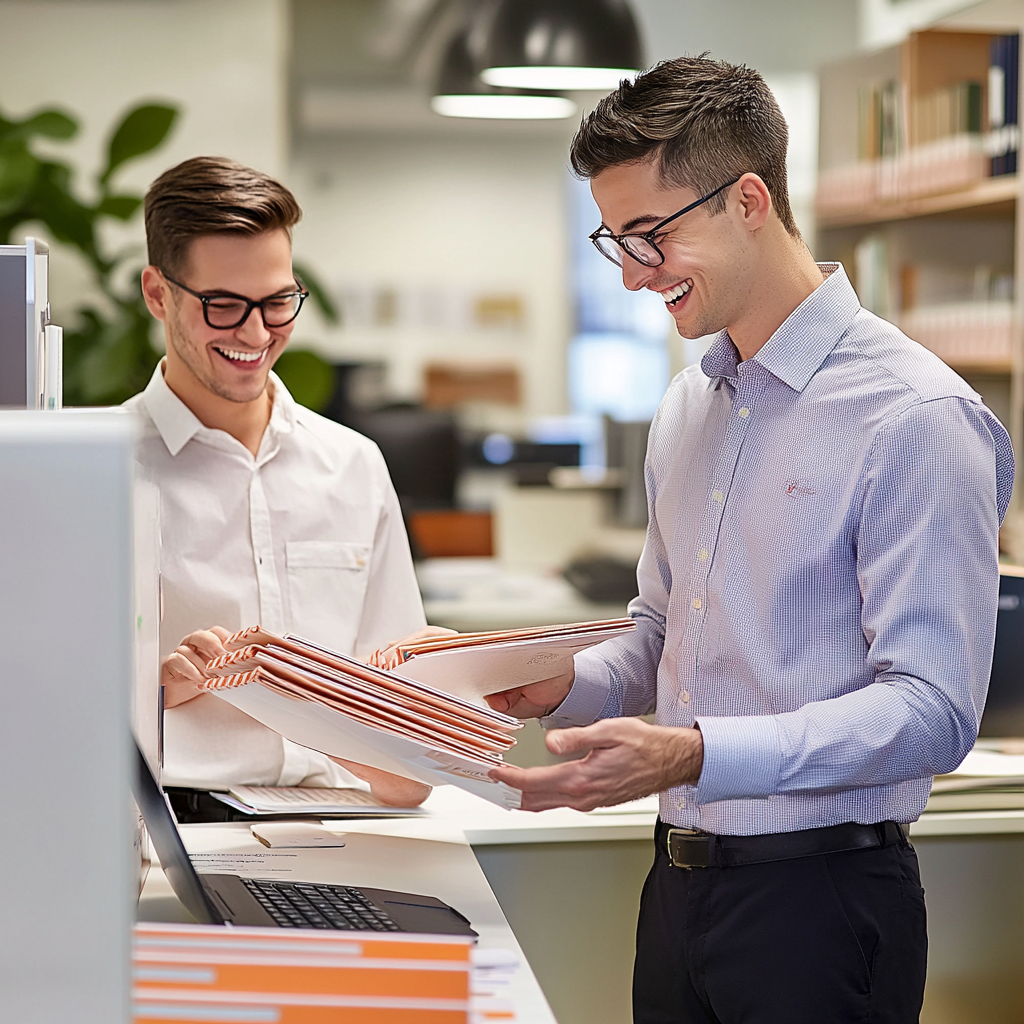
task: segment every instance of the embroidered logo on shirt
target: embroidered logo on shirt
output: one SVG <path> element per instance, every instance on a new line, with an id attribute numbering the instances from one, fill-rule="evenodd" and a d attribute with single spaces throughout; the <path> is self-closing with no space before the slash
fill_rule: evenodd
<path id="1" fill-rule="evenodd" d="M 816 491 L 805 478 L 796 480 L 789 480 L 784 483 L 784 490 L 786 494 L 792 497 L 816 495 Z"/>

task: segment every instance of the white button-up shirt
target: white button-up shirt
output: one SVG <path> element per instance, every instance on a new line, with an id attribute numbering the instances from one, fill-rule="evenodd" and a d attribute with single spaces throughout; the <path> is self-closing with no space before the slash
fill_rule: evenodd
<path id="1" fill-rule="evenodd" d="M 234 436 L 204 426 L 167 385 L 159 366 L 145 390 L 126 403 L 143 421 L 138 458 L 160 488 L 162 616 L 160 646 L 162 659 L 190 632 L 217 624 L 232 631 L 258 623 L 273 632 L 292 632 L 345 653 L 363 657 L 389 641 L 421 628 L 425 620 L 401 513 L 383 458 L 372 441 L 297 404 L 277 376 L 271 375 L 273 406 L 270 420 L 255 458 Z M 290 742 L 215 696 L 205 694 L 164 712 L 165 784 L 217 789 L 236 784 L 350 786 L 355 778 L 321 754 Z"/>

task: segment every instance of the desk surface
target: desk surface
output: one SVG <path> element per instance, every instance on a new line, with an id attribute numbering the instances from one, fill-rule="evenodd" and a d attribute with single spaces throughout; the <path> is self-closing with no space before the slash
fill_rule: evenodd
<path id="1" fill-rule="evenodd" d="M 521 965 L 511 989 L 520 1024 L 555 1024 L 555 1019 L 468 843 L 459 830 L 432 823 L 430 838 L 379 834 L 380 826 L 394 825 L 395 819 L 384 822 L 332 822 L 333 829 L 349 833 L 344 848 L 300 850 L 270 850 L 253 838 L 246 823 L 180 826 L 181 835 L 199 872 L 227 872 L 256 877 L 290 879 L 393 889 L 436 896 L 460 910 L 472 923 L 480 936 L 479 947 L 510 950 L 518 956 Z M 139 902 L 139 919 L 162 921 L 188 920 L 183 908 L 174 896 L 161 870 L 154 864 Z"/>
<path id="2" fill-rule="evenodd" d="M 343 823 L 346 831 L 365 831 L 412 838 L 450 840 L 461 835 L 473 846 L 512 844 L 651 839 L 657 811 L 657 798 L 648 798 L 613 812 L 603 811 L 584 813 L 568 809 L 559 809 L 540 812 L 507 811 L 453 787 L 447 786 L 435 789 L 424 806 L 427 814 L 416 818 Z M 913 836 L 943 836 L 1008 833 L 1024 833 L 1024 810 L 965 810 L 950 812 L 927 812 L 910 827 Z M 342 828 L 342 823 L 334 822 L 326 826 Z"/>

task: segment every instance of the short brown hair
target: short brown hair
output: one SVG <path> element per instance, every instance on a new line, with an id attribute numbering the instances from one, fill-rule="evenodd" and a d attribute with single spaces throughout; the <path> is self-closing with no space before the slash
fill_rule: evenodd
<path id="1" fill-rule="evenodd" d="M 585 118 L 572 143 L 569 157 L 576 175 L 591 179 L 610 167 L 656 158 L 662 178 L 673 186 L 692 188 L 700 197 L 749 171 L 759 175 L 769 190 L 775 211 L 789 234 L 799 237 L 789 201 L 786 166 L 788 127 L 776 100 L 760 74 L 744 65 L 736 66 L 701 55 L 664 61 L 615 89 Z M 723 194 L 707 203 L 709 214 L 725 210 Z"/>
<path id="2" fill-rule="evenodd" d="M 292 193 L 284 186 L 264 173 L 227 159 L 216 157 L 195 157 L 167 170 L 154 181 L 146 194 L 144 207 L 149 263 L 169 273 L 180 273 L 184 267 L 191 242 L 201 236 L 221 233 L 255 235 L 278 229 L 289 231 L 301 219 L 302 211 Z"/>

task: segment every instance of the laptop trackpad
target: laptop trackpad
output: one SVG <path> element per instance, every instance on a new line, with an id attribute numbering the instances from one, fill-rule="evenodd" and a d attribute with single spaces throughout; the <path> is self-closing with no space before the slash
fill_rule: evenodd
<path id="1" fill-rule="evenodd" d="M 390 900 L 382 900 L 383 907 L 395 921 L 404 929 L 411 932 L 442 934 L 475 934 L 458 915 L 447 906 L 434 906 Z"/>

